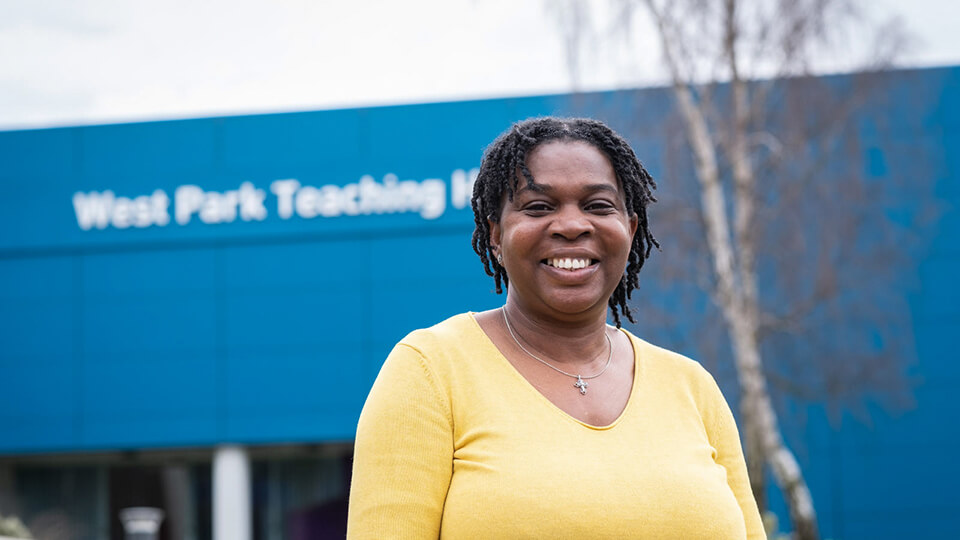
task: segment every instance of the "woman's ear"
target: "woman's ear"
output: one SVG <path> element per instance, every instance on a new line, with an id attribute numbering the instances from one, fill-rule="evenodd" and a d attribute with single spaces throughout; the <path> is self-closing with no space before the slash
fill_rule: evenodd
<path id="1" fill-rule="evenodd" d="M 490 233 L 489 238 L 489 244 L 495 258 L 500 255 L 501 229 L 499 223 L 488 217 L 487 220 Z"/>
<path id="2" fill-rule="evenodd" d="M 635 213 L 630 216 L 630 223 L 631 235 L 630 233 L 631 239 L 635 235 L 638 227 L 639 220 L 638 215 Z"/>

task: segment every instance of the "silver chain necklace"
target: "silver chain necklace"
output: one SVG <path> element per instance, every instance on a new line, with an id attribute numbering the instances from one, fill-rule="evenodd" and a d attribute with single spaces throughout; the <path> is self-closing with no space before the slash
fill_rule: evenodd
<path id="1" fill-rule="evenodd" d="M 505 324 L 511 336 L 518 347 L 531 357 L 550 368 L 564 375 L 577 379 L 574 385 L 579 391 L 584 396 L 587 392 L 588 383 L 583 379 L 593 379 L 602 375 L 610 365 L 612 360 L 612 342 L 605 331 L 604 336 L 608 344 L 609 350 L 607 361 L 603 368 L 596 374 L 584 377 L 579 374 L 574 375 L 558 368 L 527 350 L 520 342 L 510 324 L 506 314 L 504 305 L 501 310 Z"/>

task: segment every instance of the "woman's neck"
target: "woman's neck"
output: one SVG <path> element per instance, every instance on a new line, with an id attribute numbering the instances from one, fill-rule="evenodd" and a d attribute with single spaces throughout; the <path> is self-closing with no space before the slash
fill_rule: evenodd
<path id="1" fill-rule="evenodd" d="M 607 330 L 606 319 L 606 310 L 599 313 L 586 313 L 576 317 L 564 318 L 551 318 L 536 314 L 524 309 L 509 297 L 502 309 L 514 337 L 530 352 L 546 360 L 559 364 L 584 365 L 595 361 L 605 353 L 608 346 L 605 334 Z"/>

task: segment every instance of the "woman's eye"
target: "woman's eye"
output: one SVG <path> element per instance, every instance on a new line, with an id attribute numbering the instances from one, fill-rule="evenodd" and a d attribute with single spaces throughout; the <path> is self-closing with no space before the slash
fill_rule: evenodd
<path id="1" fill-rule="evenodd" d="M 530 203 L 523 207 L 524 211 L 536 213 L 541 213 L 546 212 L 550 210 L 550 206 L 545 203 Z"/>
<path id="2" fill-rule="evenodd" d="M 601 212 L 608 212 L 616 210 L 616 206 L 612 203 L 607 201 L 592 201 L 585 206 L 586 211 Z"/>

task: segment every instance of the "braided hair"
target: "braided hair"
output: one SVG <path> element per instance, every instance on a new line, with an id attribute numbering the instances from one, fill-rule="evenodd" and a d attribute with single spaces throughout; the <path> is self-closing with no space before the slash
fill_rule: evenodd
<path id="1" fill-rule="evenodd" d="M 627 302 L 633 290 L 639 286 L 638 274 L 653 247 L 661 247 L 648 228 L 647 205 L 656 201 L 653 194 L 656 184 L 625 140 L 601 121 L 583 118 L 567 118 L 544 117 L 530 119 L 517 123 L 503 133 L 487 147 L 473 190 L 471 202 L 475 219 L 475 228 L 472 238 L 472 246 L 482 261 L 486 273 L 494 278 L 497 295 L 502 292 L 509 279 L 503 266 L 497 261 L 490 244 L 490 221 L 499 222 L 504 194 L 511 202 L 521 175 L 531 187 L 535 181 L 527 165 L 527 157 L 540 144 L 555 141 L 582 141 L 590 144 L 604 153 L 610 161 L 624 195 L 628 214 L 638 216 L 638 227 L 633 238 L 625 273 L 608 301 L 616 326 L 621 327 L 620 312 L 635 323 Z"/>

